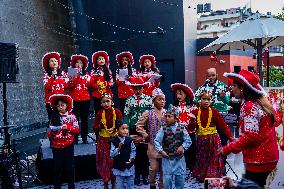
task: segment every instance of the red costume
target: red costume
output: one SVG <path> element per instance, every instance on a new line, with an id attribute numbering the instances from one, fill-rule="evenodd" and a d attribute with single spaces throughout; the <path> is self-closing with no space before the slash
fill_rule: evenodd
<path id="1" fill-rule="evenodd" d="M 111 140 L 113 136 L 115 136 L 117 132 L 115 128 L 115 123 L 116 119 L 123 119 L 121 112 L 117 109 L 115 108 L 111 108 L 106 110 L 104 109 L 99 111 L 97 115 L 96 116 L 94 126 L 94 130 L 97 134 L 98 138 L 97 139 L 96 161 L 97 171 L 103 179 L 103 182 L 109 182 L 111 178 L 112 172 L 112 165 L 113 161 L 111 157 L 110 156 L 110 140 Z M 113 132 L 108 132 L 109 128 L 113 128 Z M 103 112 L 104 113 L 105 121 L 103 118 Z M 113 111 L 115 111 L 115 116 L 113 112 Z"/>
<path id="2" fill-rule="evenodd" d="M 68 129 L 64 130 L 61 129 L 57 131 L 48 131 L 47 134 L 51 141 L 51 147 L 54 148 L 64 148 L 72 144 L 74 140 L 74 135 L 76 135 L 79 133 L 79 129 L 78 122 L 74 114 L 70 112 L 67 112 L 63 115 L 61 115 L 61 125 L 66 124 Z"/>
<path id="3" fill-rule="evenodd" d="M 57 77 L 50 76 L 49 77 L 47 73 L 44 73 L 44 77 L 43 77 L 45 93 L 45 99 L 46 103 L 49 103 L 49 99 L 51 95 L 56 94 L 65 94 L 66 87 L 67 89 L 68 87 L 68 78 L 65 72 L 62 71 L 61 76 L 55 76 Z"/>
<path id="4" fill-rule="evenodd" d="M 206 178 L 222 178 L 224 169 L 223 159 L 220 155 L 216 157 L 217 150 L 221 149 L 221 142 L 218 132 L 217 134 L 217 129 L 225 134 L 229 139 L 233 138 L 232 134 L 229 128 L 218 111 L 214 108 L 209 108 L 205 109 L 200 107 L 200 109 L 196 109 L 191 112 L 197 117 L 197 124 L 191 126 L 196 127 L 197 139 L 197 147 L 196 162 L 192 172 L 194 177 L 202 181 Z M 200 118 L 201 124 L 201 128 L 198 124 L 198 112 L 201 111 Z M 210 109 L 212 114 L 210 117 Z M 210 124 L 208 123 L 211 118 Z"/>
<path id="5" fill-rule="evenodd" d="M 243 160 L 246 164 L 246 168 L 248 171 L 255 172 L 271 171 L 276 168 L 277 163 L 279 159 L 279 154 L 277 141 L 274 124 L 267 113 L 262 110 L 261 106 L 257 102 L 247 101 L 242 104 L 239 123 L 240 127 L 241 135 L 239 139 L 235 141 L 224 147 L 224 153 L 226 154 L 230 152 L 236 153 L 243 152 Z"/>

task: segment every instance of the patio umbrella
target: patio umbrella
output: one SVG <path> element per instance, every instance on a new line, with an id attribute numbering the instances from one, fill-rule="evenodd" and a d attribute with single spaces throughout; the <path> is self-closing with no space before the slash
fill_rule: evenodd
<path id="1" fill-rule="evenodd" d="M 224 35 L 214 41 L 199 51 L 217 51 L 230 50 L 247 49 L 251 48 L 256 49 L 257 53 L 257 60 L 258 70 L 261 82 L 263 85 L 262 60 L 262 50 L 266 47 L 284 45 L 284 22 L 278 19 L 268 15 L 264 15 L 257 13 L 247 19 L 238 26 L 233 29 Z"/>

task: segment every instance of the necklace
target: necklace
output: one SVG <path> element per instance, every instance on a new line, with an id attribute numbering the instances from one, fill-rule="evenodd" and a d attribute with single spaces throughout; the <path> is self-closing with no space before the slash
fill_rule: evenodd
<path id="1" fill-rule="evenodd" d="M 201 130 L 203 128 L 201 122 L 200 118 L 201 114 L 201 111 L 200 106 L 198 110 L 197 121 L 198 125 Z M 208 128 L 210 126 L 212 118 L 212 110 L 209 106 L 209 114 L 207 124 L 205 128 Z"/>
<path id="2" fill-rule="evenodd" d="M 105 130 L 107 130 L 109 132 L 114 132 L 109 130 L 111 129 L 113 129 L 111 130 L 115 129 L 115 127 L 116 115 L 115 110 L 112 106 L 113 116 L 113 124 L 111 128 L 109 129 L 107 127 L 106 123 L 105 110 L 103 110 L 102 115 L 102 116 L 101 120 L 104 125 Z"/>

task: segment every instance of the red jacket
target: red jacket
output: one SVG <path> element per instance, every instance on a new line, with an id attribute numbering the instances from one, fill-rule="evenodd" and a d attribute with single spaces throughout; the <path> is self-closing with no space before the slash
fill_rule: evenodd
<path id="1" fill-rule="evenodd" d="M 120 69 L 117 69 L 116 74 L 116 82 L 118 89 L 118 97 L 121 98 L 125 98 L 125 99 L 129 97 L 130 96 L 134 95 L 134 91 L 133 91 L 132 87 L 126 84 L 125 85 L 125 81 L 120 81 L 119 78 L 118 70 Z M 133 67 L 132 70 L 133 74 L 135 74 L 135 70 Z"/>
<path id="2" fill-rule="evenodd" d="M 240 114 L 240 118 L 239 122 L 241 134 L 240 138 L 224 147 L 224 153 L 226 154 L 230 152 L 236 153 L 243 152 L 243 160 L 246 164 L 246 170 L 254 172 L 265 172 L 272 171 L 276 166 L 279 159 L 279 153 L 276 135 L 275 128 L 276 124 L 274 124 L 267 113 L 263 111 L 262 107 L 256 102 L 248 101 L 243 103 L 241 109 Z"/>
<path id="3" fill-rule="evenodd" d="M 151 82 L 146 84 L 143 90 L 143 93 L 149 96 L 152 96 L 152 91 L 158 87 L 160 86 L 160 81 L 158 80 L 154 81 L 156 82 Z M 143 74 L 142 75 L 144 82 L 148 82 L 148 81 L 152 75 L 152 74 L 156 73 L 154 72 L 150 71 L 152 72 L 144 72 L 139 74 Z"/>
<path id="4" fill-rule="evenodd" d="M 48 103 L 49 103 L 49 97 L 54 94 L 65 94 L 65 90 L 68 86 L 68 77 L 67 77 L 65 72 L 62 72 L 62 76 L 57 76 L 54 80 L 54 77 L 50 76 L 49 77 L 47 73 L 44 73 L 43 79 L 45 92 L 45 102 Z"/>
<path id="5" fill-rule="evenodd" d="M 179 123 L 184 125 L 189 133 L 191 133 L 195 132 L 195 128 L 194 127 L 190 127 L 190 125 L 195 124 L 196 124 L 196 118 L 194 114 L 192 114 L 192 111 L 198 108 L 195 106 L 186 105 L 185 103 L 179 103 L 179 107 L 178 105 L 177 107 L 179 111 L 179 116 L 178 121 Z"/>
<path id="6" fill-rule="evenodd" d="M 70 95 L 74 101 L 85 101 L 90 100 L 90 93 L 88 89 L 91 83 L 91 77 L 87 74 L 83 76 L 80 76 L 74 78 L 74 79 L 69 81 L 69 87 L 68 85 Z"/>
<path id="7" fill-rule="evenodd" d="M 110 75 L 110 81 L 105 81 L 104 77 L 104 73 L 102 69 L 100 68 L 99 68 L 95 71 L 96 70 L 92 70 L 90 74 L 91 76 L 91 84 L 90 86 L 92 90 L 92 96 L 95 98 L 101 98 L 101 96 L 105 93 L 112 94 L 111 87 L 110 88 L 110 83 L 113 82 L 112 74 L 110 70 L 109 69 Z"/>
<path id="8" fill-rule="evenodd" d="M 67 114 L 61 115 L 61 123 L 62 125 L 65 124 L 67 125 L 67 129 L 65 130 L 60 129 L 55 131 L 52 131 L 55 129 L 53 129 L 51 125 L 47 134 L 51 141 L 51 147 L 54 148 L 64 148 L 72 144 L 74 140 L 74 135 L 76 135 L 79 133 L 79 129 L 78 122 L 74 114 L 70 112 L 65 113 Z M 57 127 L 58 126 L 53 126 L 53 127 Z"/>

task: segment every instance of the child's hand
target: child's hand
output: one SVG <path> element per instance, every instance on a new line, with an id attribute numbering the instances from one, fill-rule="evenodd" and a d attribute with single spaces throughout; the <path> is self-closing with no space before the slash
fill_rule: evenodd
<path id="1" fill-rule="evenodd" d="M 127 163 L 126 161 L 126 164 L 130 164 L 132 161 L 132 159 L 130 157 Z"/>
<path id="2" fill-rule="evenodd" d="M 169 157 L 167 153 L 165 151 L 161 151 L 160 153 L 163 158 L 168 158 Z"/>
<path id="3" fill-rule="evenodd" d="M 120 150 L 124 144 L 123 142 L 120 142 L 118 147 L 119 149 Z"/>
<path id="4" fill-rule="evenodd" d="M 67 130 L 67 125 L 65 124 L 63 124 L 62 127 L 63 130 Z"/>
<path id="5" fill-rule="evenodd" d="M 223 98 L 225 97 L 226 93 L 223 91 L 222 90 L 219 94 L 220 97 Z"/>
<path id="6" fill-rule="evenodd" d="M 113 132 L 114 130 L 114 128 L 110 128 L 109 130 L 108 128 L 109 132 Z"/>
<path id="7" fill-rule="evenodd" d="M 184 154 L 184 148 L 185 147 L 181 146 L 177 149 L 176 153 L 179 154 Z"/>
<path id="8" fill-rule="evenodd" d="M 282 138 L 280 145 L 280 148 L 283 152 L 284 150 L 284 138 Z"/>

